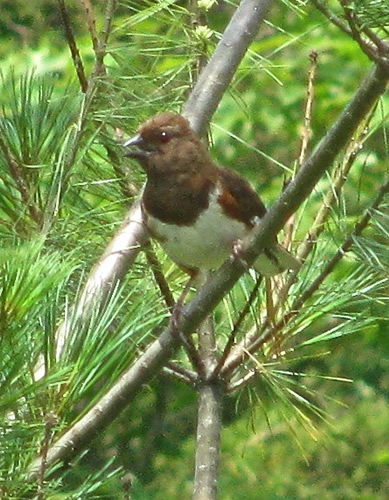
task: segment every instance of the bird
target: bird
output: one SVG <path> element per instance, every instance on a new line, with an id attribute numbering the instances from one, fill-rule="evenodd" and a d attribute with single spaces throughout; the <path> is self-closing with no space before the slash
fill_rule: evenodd
<path id="1" fill-rule="evenodd" d="M 235 171 L 218 165 L 212 160 L 205 144 L 193 130 L 188 120 L 182 115 L 172 112 L 163 112 L 153 116 L 140 126 L 135 136 L 124 143 L 125 156 L 136 159 L 146 174 L 147 179 L 141 199 L 141 208 L 145 226 L 150 236 L 159 242 L 164 251 L 179 267 L 193 278 L 202 273 L 207 273 L 219 267 L 234 251 L 266 213 L 266 207 L 250 183 Z M 297 270 L 301 263 L 286 249 L 275 240 L 265 248 L 252 266 L 266 279 L 289 269 Z"/>

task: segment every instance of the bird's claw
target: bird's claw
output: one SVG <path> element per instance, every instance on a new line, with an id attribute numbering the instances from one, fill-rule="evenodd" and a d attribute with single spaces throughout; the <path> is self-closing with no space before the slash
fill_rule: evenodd
<path id="1" fill-rule="evenodd" d="M 248 270 L 250 267 L 246 261 L 242 258 L 242 254 L 244 250 L 244 248 L 243 243 L 241 239 L 237 239 L 233 241 L 232 247 L 232 251 L 230 256 L 230 260 L 232 261 L 237 260 Z"/>

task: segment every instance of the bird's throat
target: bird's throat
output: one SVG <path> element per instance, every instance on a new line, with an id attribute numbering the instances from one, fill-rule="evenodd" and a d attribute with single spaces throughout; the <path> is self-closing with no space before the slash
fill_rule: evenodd
<path id="1" fill-rule="evenodd" d="M 146 185 L 143 197 L 143 203 L 146 210 L 149 214 L 163 222 L 178 225 L 188 225 L 193 223 L 202 211 L 208 207 L 209 203 L 209 196 L 213 186 L 212 180 L 205 177 L 201 183 L 197 178 L 194 185 L 193 176 L 189 176 L 180 178 L 176 176 L 165 176 L 157 178 L 149 176 Z"/>

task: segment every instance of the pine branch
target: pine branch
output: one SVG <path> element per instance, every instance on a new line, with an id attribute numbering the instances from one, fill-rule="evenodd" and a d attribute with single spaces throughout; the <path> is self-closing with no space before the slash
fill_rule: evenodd
<path id="1" fill-rule="evenodd" d="M 95 66 L 92 78 L 98 77 L 100 75 L 105 73 L 104 58 L 106 54 L 107 47 L 109 36 L 112 30 L 112 24 L 113 18 L 117 3 L 116 0 L 108 0 L 106 7 L 105 18 L 105 22 L 100 37 L 97 49 L 96 50 L 96 57 Z"/>
<path id="2" fill-rule="evenodd" d="M 98 38 L 96 27 L 96 19 L 93 10 L 93 6 L 90 0 L 79 0 L 83 5 L 85 12 L 86 17 L 89 31 L 91 38 L 93 49 L 96 55 L 99 43 Z"/>
<path id="3" fill-rule="evenodd" d="M 24 203 L 28 209 L 30 215 L 33 220 L 39 225 L 41 224 L 42 215 L 37 209 L 31 200 L 31 194 L 25 181 L 23 177 L 22 171 L 15 159 L 12 156 L 6 144 L 0 135 L 0 150 L 2 151 L 8 165 L 9 170 L 11 177 L 12 177 Z"/>
<path id="4" fill-rule="evenodd" d="M 368 131 L 368 125 L 374 113 L 373 109 L 369 116 L 361 123 L 359 136 L 352 140 L 346 152 L 342 163 L 336 170 L 333 175 L 333 183 L 332 187 L 324 197 L 322 202 L 317 212 L 316 216 L 304 238 L 297 248 L 296 254 L 299 259 L 304 262 L 316 245 L 320 235 L 324 231 L 326 222 L 331 211 L 339 196 L 358 155 L 360 151 L 365 137 Z M 278 295 L 278 303 L 284 303 L 291 287 L 297 280 L 298 271 L 292 271 L 287 277 Z"/>
<path id="5" fill-rule="evenodd" d="M 71 54 L 79 82 L 83 93 L 86 93 L 88 87 L 88 83 L 82 61 L 76 42 L 71 25 L 67 9 L 64 0 L 58 0 L 60 14 L 61 16 L 63 25 L 65 30 L 65 34 Z"/>
<path id="6" fill-rule="evenodd" d="M 305 163 L 295 178 L 263 218 L 261 225 L 254 229 L 246 249 L 242 252 L 241 259 L 227 260 L 218 272 L 208 280 L 191 302 L 183 308 L 177 326 L 183 335 L 190 335 L 200 324 L 233 286 L 246 269 L 245 261 L 250 266 L 264 248 L 272 241 L 287 219 L 307 197 L 325 171 L 330 168 L 337 155 L 348 142 L 361 122 L 385 90 L 389 75 L 384 66 L 375 66 L 362 83 L 352 100 L 321 142 L 317 149 Z M 47 455 L 48 468 L 59 460 L 66 460 L 88 444 L 92 437 L 109 423 L 135 396 L 142 386 L 150 380 L 163 366 L 177 347 L 177 338 L 174 334 L 174 328 L 170 325 L 133 365 L 95 406 L 90 410 L 51 447 Z M 39 459 L 31 465 L 30 479 L 34 479 L 39 469 Z"/>
<path id="7" fill-rule="evenodd" d="M 196 372 L 187 369 L 173 362 L 169 361 L 165 366 L 163 370 L 168 376 L 172 378 L 183 382 L 193 387 L 198 381 L 198 376 Z"/>
<path id="8" fill-rule="evenodd" d="M 116 0 L 109 0 L 106 7 L 105 22 L 100 38 L 94 66 L 92 73 L 88 81 L 86 79 L 82 63 L 71 28 L 65 4 L 63 0 L 58 0 L 68 42 L 84 96 L 84 100 L 79 117 L 77 131 L 74 138 L 73 143 L 66 155 L 64 165 L 64 173 L 61 184 L 61 188 L 56 199 L 52 201 L 48 204 L 43 225 L 43 232 L 47 233 L 51 227 L 56 209 L 66 191 L 72 169 L 76 162 L 76 158 L 81 144 L 81 140 L 85 134 L 87 119 L 98 89 L 101 75 L 105 73 L 104 60 L 109 36 L 112 29 L 112 21 L 116 5 Z"/>
<path id="9" fill-rule="evenodd" d="M 108 299 L 115 286 L 125 275 L 135 260 L 142 245 L 146 243 L 147 237 L 143 224 L 141 210 L 139 202 L 133 205 L 122 226 L 111 241 L 101 257 L 95 265 L 86 283 L 73 313 L 71 312 L 68 316 L 61 324 L 56 333 L 57 343 L 57 358 L 59 358 L 73 321 L 73 317 L 82 318 L 86 319 L 88 315 L 92 313 L 94 309 L 102 308 Z"/>
<path id="10" fill-rule="evenodd" d="M 151 269 L 162 296 L 168 309 L 172 314 L 174 307 L 175 303 L 174 298 L 168 283 L 163 273 L 161 264 L 158 259 L 151 245 L 146 244 L 144 248 L 148 264 Z"/>
<path id="11" fill-rule="evenodd" d="M 339 0 L 344 12 L 344 16 L 347 21 L 347 24 L 337 16 L 320 0 L 311 0 L 318 10 L 331 22 L 355 40 L 361 49 L 367 56 L 370 59 L 377 64 L 389 66 L 389 46 L 387 42 L 381 38 L 360 19 L 358 17 L 358 12 L 349 0 Z"/>
<path id="12" fill-rule="evenodd" d="M 313 295 L 332 272 L 336 266 L 353 244 L 356 237 L 360 236 L 371 220 L 373 212 L 378 209 L 386 196 L 389 192 L 389 178 L 381 187 L 377 196 L 361 218 L 355 226 L 353 231 L 344 241 L 333 256 L 327 263 L 314 281 L 310 285 L 292 304 L 289 311 L 285 314 L 277 324 L 247 345 L 247 343 L 239 350 L 235 351 L 227 361 L 222 371 L 222 375 L 231 374 L 235 368 L 239 366 L 241 362 L 255 352 L 269 340 L 275 338 L 283 329 L 298 313 L 304 305 Z M 255 369 L 247 376 L 242 383 L 242 379 L 228 388 L 229 392 L 248 383 L 256 374 Z M 277 345 L 281 345 L 280 340 Z"/>
<path id="13" fill-rule="evenodd" d="M 236 68 L 250 44 L 255 37 L 271 0 L 243 0 L 230 22 L 211 59 L 200 76 L 185 107 L 185 112 L 193 127 L 198 133 L 205 128 L 222 97 L 224 91 L 228 88 Z M 119 231 L 115 234 L 102 256 L 92 270 L 79 300 L 74 309 L 76 316 L 87 318 L 91 311 L 99 309 L 106 300 L 110 292 L 115 286 L 126 274 L 135 260 L 142 246 L 148 239 L 143 224 L 139 204 L 135 203 L 127 214 L 126 219 Z M 63 322 L 59 328 L 58 337 L 57 358 L 61 355 L 62 349 L 70 327 L 72 313 L 68 319 Z M 90 85 L 88 89 L 88 94 L 94 95 Z"/>
<path id="14" fill-rule="evenodd" d="M 233 348 L 236 340 L 236 336 L 245 318 L 249 312 L 254 300 L 258 293 L 260 285 L 262 284 L 262 277 L 260 276 L 257 280 L 255 285 L 244 307 L 240 313 L 238 318 L 233 327 L 226 345 L 215 369 L 212 377 L 217 377 L 220 372 L 221 371 Z"/>

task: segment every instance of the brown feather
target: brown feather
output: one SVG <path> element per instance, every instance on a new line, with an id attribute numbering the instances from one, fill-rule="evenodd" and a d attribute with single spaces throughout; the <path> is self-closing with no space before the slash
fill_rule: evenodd
<path id="1" fill-rule="evenodd" d="M 266 214 L 266 208 L 257 194 L 248 182 L 234 171 L 217 166 L 211 159 L 205 145 L 196 135 L 185 118 L 173 113 L 162 113 L 151 118 L 139 130 L 139 134 L 129 141 L 129 145 L 139 146 L 140 152 L 129 153 L 141 164 L 147 175 L 147 181 L 142 201 L 145 224 L 154 238 L 158 240 L 175 262 L 188 273 L 195 273 L 197 269 L 205 269 L 214 268 L 221 264 L 231 250 L 234 240 L 243 238 L 249 231 Z M 267 276 L 298 267 L 299 263 L 287 250 L 280 247 L 274 238 L 274 243 L 261 254 L 255 264 L 258 271 Z"/>
<path id="2" fill-rule="evenodd" d="M 227 215 L 242 222 L 251 228 L 256 224 L 256 218 L 261 218 L 266 214 L 266 209 L 264 205 L 257 194 L 248 182 L 243 178 L 233 171 L 225 168 L 218 168 L 220 181 L 223 189 L 223 194 L 218 198 L 226 214 Z"/>

